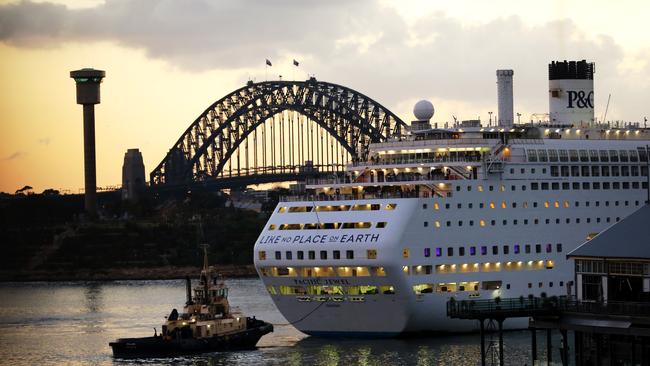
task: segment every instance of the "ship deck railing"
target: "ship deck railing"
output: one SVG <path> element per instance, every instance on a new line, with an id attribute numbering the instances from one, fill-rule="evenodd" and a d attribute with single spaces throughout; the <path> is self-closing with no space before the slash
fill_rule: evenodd
<path id="1" fill-rule="evenodd" d="M 559 316 L 564 314 L 585 315 L 621 316 L 650 318 L 650 303 L 646 302 L 612 301 L 602 302 L 577 300 L 573 297 L 564 296 L 554 297 L 513 298 L 484 300 L 451 300 L 447 302 L 447 316 L 451 318 L 464 319 L 490 319 L 521 317 L 548 316 Z"/>
<path id="2" fill-rule="evenodd" d="M 422 184 L 427 184 L 448 183 L 459 180 L 468 179 L 455 174 L 441 174 L 437 173 L 433 174 L 425 173 L 411 172 L 409 173 L 393 173 L 387 174 L 380 178 L 379 177 L 360 179 L 350 179 L 349 177 L 339 178 L 310 178 L 306 180 L 306 185 L 351 185 L 355 186 L 360 185 L 379 185 L 383 183 L 395 183 L 414 184 L 411 182 L 419 182 Z"/>
<path id="3" fill-rule="evenodd" d="M 469 156 L 457 157 L 445 156 L 447 157 L 427 158 L 384 158 L 374 159 L 367 161 L 356 161 L 350 164 L 351 167 L 365 166 L 376 166 L 376 169 L 381 169 L 382 166 L 395 165 L 420 164 L 432 164 L 455 163 L 481 163 L 484 159 L 479 156 Z"/>
<path id="4" fill-rule="evenodd" d="M 480 147 L 489 147 L 499 140 L 497 139 L 471 138 L 461 138 L 457 139 L 432 139 L 391 141 L 376 143 L 371 144 L 371 150 L 383 150 L 389 148 L 401 149 L 438 148 L 442 148 L 450 146 L 469 145 Z"/>
<path id="5" fill-rule="evenodd" d="M 421 198 L 426 196 L 423 193 L 409 192 L 393 193 L 374 193 L 352 194 L 334 194 L 330 195 L 322 194 L 317 195 L 309 194 L 300 194 L 280 196 L 279 201 L 282 202 L 295 202 L 306 201 L 308 202 L 312 201 L 316 202 L 321 201 L 342 201 L 357 200 L 380 199 L 409 198 Z"/>

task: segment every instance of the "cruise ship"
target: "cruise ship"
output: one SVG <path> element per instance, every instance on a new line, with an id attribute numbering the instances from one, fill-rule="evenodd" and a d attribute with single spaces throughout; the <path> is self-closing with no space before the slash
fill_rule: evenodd
<path id="1" fill-rule="evenodd" d="M 450 299 L 463 300 L 580 294 L 587 283 L 576 282 L 566 254 L 585 241 L 642 207 L 648 199 L 648 158 L 649 130 L 637 123 L 609 124 L 595 121 L 593 103 L 594 64 L 584 61 L 556 61 L 549 64 L 549 113 L 545 121 L 520 124 L 513 121 L 512 70 L 497 70 L 498 115 L 494 123 L 483 127 L 479 121 L 464 121 L 444 128 L 432 123 L 433 105 L 423 100 L 414 107 L 415 118 L 408 135 L 398 140 L 371 144 L 367 160 L 348 163 L 344 176 L 333 180 L 308 182 L 303 196 L 287 197 L 278 204 L 254 246 L 254 264 L 268 292 L 283 316 L 299 330 L 310 335 L 391 336 L 414 332 L 461 332 L 477 330 L 479 322 L 448 319 L 445 305 Z M 506 320 L 505 328 L 527 328 L 527 319 Z"/>

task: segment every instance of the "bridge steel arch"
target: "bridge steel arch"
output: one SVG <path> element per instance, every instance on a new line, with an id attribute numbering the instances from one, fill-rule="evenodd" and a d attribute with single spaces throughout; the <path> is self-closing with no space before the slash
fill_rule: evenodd
<path id="1" fill-rule="evenodd" d="M 316 123 L 331 135 L 353 158 L 365 158 L 368 144 L 372 142 L 382 142 L 394 137 L 399 137 L 406 125 L 401 119 L 377 102 L 358 92 L 340 85 L 324 82 L 312 78 L 306 81 L 269 81 L 257 83 L 250 82 L 245 86 L 221 98 L 206 109 L 185 131 L 150 175 L 150 180 L 152 185 L 197 183 L 217 179 L 224 169 L 226 163 L 244 140 L 259 126 L 275 115 L 287 111 L 295 111 Z"/>

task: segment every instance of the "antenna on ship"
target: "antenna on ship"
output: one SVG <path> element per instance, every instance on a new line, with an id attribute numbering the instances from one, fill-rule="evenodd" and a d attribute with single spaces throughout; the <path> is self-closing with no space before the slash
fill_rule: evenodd
<path id="1" fill-rule="evenodd" d="M 211 246 L 209 244 L 205 243 L 201 244 L 200 243 L 200 247 L 203 249 L 204 255 L 204 259 L 203 270 L 206 270 L 207 272 L 208 266 L 208 253 L 207 249 Z"/>
<path id="2" fill-rule="evenodd" d="M 606 116 L 608 111 L 608 109 L 610 102 L 611 96 L 611 92 L 608 96 L 608 98 L 605 111 L 602 119 L 602 123 L 605 123 Z"/>
<path id="3" fill-rule="evenodd" d="M 646 176 L 647 180 L 647 196 L 646 205 L 650 205 L 650 158 L 648 155 L 650 148 L 647 144 L 646 146 L 646 154 L 647 172 Z"/>

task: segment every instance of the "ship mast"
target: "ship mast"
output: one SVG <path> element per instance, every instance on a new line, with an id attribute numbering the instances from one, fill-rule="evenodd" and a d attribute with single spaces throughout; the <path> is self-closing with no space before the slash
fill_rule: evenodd
<path id="1" fill-rule="evenodd" d="M 203 266 L 203 270 L 206 271 L 208 270 L 208 253 L 207 249 L 209 248 L 209 244 L 205 243 L 203 244 L 201 244 L 200 247 L 203 248 L 204 256 Z"/>

